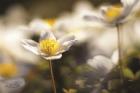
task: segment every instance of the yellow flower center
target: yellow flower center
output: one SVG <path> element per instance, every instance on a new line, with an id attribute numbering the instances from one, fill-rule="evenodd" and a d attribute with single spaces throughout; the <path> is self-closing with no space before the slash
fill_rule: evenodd
<path id="1" fill-rule="evenodd" d="M 49 24 L 51 26 L 53 26 L 55 24 L 56 20 L 52 18 L 53 19 L 46 19 L 45 22 Z"/>
<path id="2" fill-rule="evenodd" d="M 48 39 L 40 41 L 39 46 L 39 47 L 42 52 L 47 54 L 51 56 L 54 55 L 59 51 L 60 47 L 59 43 L 55 40 L 53 39 Z"/>
<path id="3" fill-rule="evenodd" d="M 120 5 L 115 5 L 110 7 L 109 7 L 107 11 L 105 12 L 105 16 L 107 20 L 111 22 L 112 21 L 113 21 L 119 17 L 122 12 L 122 6 Z"/>
<path id="4" fill-rule="evenodd" d="M 18 72 L 16 65 L 11 63 L 4 63 L 0 64 L 0 76 L 6 77 L 9 78 L 7 77 L 12 77 L 17 75 L 17 70 Z"/>

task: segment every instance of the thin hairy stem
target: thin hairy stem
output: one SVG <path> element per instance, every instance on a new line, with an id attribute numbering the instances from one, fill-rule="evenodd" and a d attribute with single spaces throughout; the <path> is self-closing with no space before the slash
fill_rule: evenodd
<path id="1" fill-rule="evenodd" d="M 51 76 L 52 85 L 54 93 L 56 93 L 56 92 L 55 79 L 54 80 L 53 70 L 53 66 L 51 60 L 49 60 L 49 65 L 51 73 L 50 72 Z"/>
<path id="2" fill-rule="evenodd" d="M 119 61 L 118 59 L 119 63 L 120 73 L 121 82 L 123 85 L 124 81 L 123 72 L 123 67 L 122 56 L 121 43 L 121 34 L 119 24 L 116 25 L 117 30 L 117 34 L 118 46 L 118 53 Z"/>

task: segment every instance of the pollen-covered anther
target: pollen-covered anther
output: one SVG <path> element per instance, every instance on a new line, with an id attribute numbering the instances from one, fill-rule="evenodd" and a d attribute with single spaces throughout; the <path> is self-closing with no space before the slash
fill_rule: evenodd
<path id="1" fill-rule="evenodd" d="M 109 7 L 105 13 L 105 18 L 106 16 L 107 21 L 114 21 L 115 20 L 121 15 L 122 11 L 122 6 L 120 5 L 116 5 Z"/>
<path id="2" fill-rule="evenodd" d="M 47 39 L 40 41 L 39 46 L 39 47 L 41 51 L 42 52 L 51 56 L 54 55 L 59 51 L 60 47 L 59 43 L 55 40 L 53 39 Z"/>

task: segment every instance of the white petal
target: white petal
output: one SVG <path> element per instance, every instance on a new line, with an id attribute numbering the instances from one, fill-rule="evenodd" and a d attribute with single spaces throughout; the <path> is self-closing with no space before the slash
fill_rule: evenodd
<path id="1" fill-rule="evenodd" d="M 49 24 L 45 23 L 43 20 L 39 19 L 34 19 L 29 25 L 29 27 L 37 31 L 38 30 L 39 31 L 46 30 L 50 30 L 50 28 Z"/>
<path id="2" fill-rule="evenodd" d="M 49 60 L 53 60 L 60 59 L 62 56 L 62 54 L 60 54 L 53 56 L 43 57 L 44 59 Z"/>
<path id="3" fill-rule="evenodd" d="M 4 80 L 4 79 L 1 75 L 0 77 L 0 81 Z"/>
<path id="4" fill-rule="evenodd" d="M 125 6 L 129 6 L 138 1 L 140 0 L 121 0 L 121 3 Z"/>
<path id="5" fill-rule="evenodd" d="M 114 65 L 111 60 L 103 56 L 99 55 L 97 57 L 96 55 L 93 59 L 89 59 L 87 64 L 88 64 L 94 68 L 98 71 L 104 74 L 105 74 L 109 73 L 114 66 Z"/>
<path id="6" fill-rule="evenodd" d="M 25 80 L 21 78 L 15 78 L 11 79 L 6 80 L 8 79 L 6 79 L 2 81 L 0 81 L 0 89 L 1 93 L 20 93 L 20 92 L 23 88 L 25 85 Z"/>
<path id="7" fill-rule="evenodd" d="M 38 48 L 38 43 L 32 40 L 25 40 L 27 39 L 23 40 L 22 41 L 21 43 L 24 48 L 32 52 L 37 55 L 39 55 Z"/>
<path id="8" fill-rule="evenodd" d="M 72 41 L 68 41 L 64 43 L 63 44 L 63 48 L 64 52 L 69 50 L 69 48 L 77 41 L 75 40 L 70 40 Z"/>
<path id="9" fill-rule="evenodd" d="M 40 37 L 40 41 L 41 40 L 49 38 L 56 39 L 51 30 L 51 28 L 49 24 L 46 23 L 48 22 L 44 22 L 44 21 L 40 19 L 37 19 L 33 20 L 30 24 L 30 28 L 33 30 L 37 31 L 41 31 Z"/>
<path id="10" fill-rule="evenodd" d="M 101 6 L 99 10 L 100 10 L 100 13 L 104 15 L 105 12 L 106 14 L 106 12 L 110 6 L 108 5 L 104 5 L 102 6 Z"/>
<path id="11" fill-rule="evenodd" d="M 62 50 L 58 51 L 61 53 L 66 51 L 69 50 L 69 49 L 76 41 L 74 36 L 66 36 L 68 37 L 64 37 L 58 40 L 58 41 L 62 46 Z"/>
<path id="12" fill-rule="evenodd" d="M 114 64 L 117 65 L 119 60 L 118 50 L 114 51 L 112 56 L 111 59 Z"/>
<path id="13" fill-rule="evenodd" d="M 58 42 L 62 44 L 67 41 L 74 40 L 75 38 L 76 37 L 72 35 L 68 35 L 63 37 L 59 39 L 58 38 Z"/>
<path id="14" fill-rule="evenodd" d="M 105 20 L 103 16 L 104 9 L 100 9 L 100 11 L 93 14 L 85 15 L 84 18 L 85 20 L 90 21 L 96 21 L 102 23 L 103 22 L 104 24 Z"/>
<path id="15" fill-rule="evenodd" d="M 129 14 L 132 10 L 134 6 L 138 3 L 139 0 L 121 0 L 121 1 L 123 4 L 124 8 L 121 15 L 120 14 L 120 19 L 122 19 L 129 15 Z"/>
<path id="16" fill-rule="evenodd" d="M 40 35 L 40 40 L 48 39 L 52 39 L 56 40 L 55 36 L 54 36 L 53 32 L 52 32 L 49 30 L 45 31 L 43 31 Z"/>

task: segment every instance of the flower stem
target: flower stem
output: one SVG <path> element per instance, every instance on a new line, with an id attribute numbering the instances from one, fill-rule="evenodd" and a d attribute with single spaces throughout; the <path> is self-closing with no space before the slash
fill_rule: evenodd
<path id="1" fill-rule="evenodd" d="M 119 60 L 118 58 L 120 71 L 121 84 L 125 83 L 124 82 L 123 71 L 123 67 L 122 56 L 121 43 L 121 34 L 119 24 L 116 25 L 117 30 L 117 34 L 118 44 L 118 56 Z"/>
<path id="2" fill-rule="evenodd" d="M 51 73 L 50 72 L 51 76 L 51 80 L 54 93 L 56 93 L 56 92 L 55 79 L 54 80 L 53 70 L 53 66 L 51 60 L 49 60 L 49 66 Z"/>

